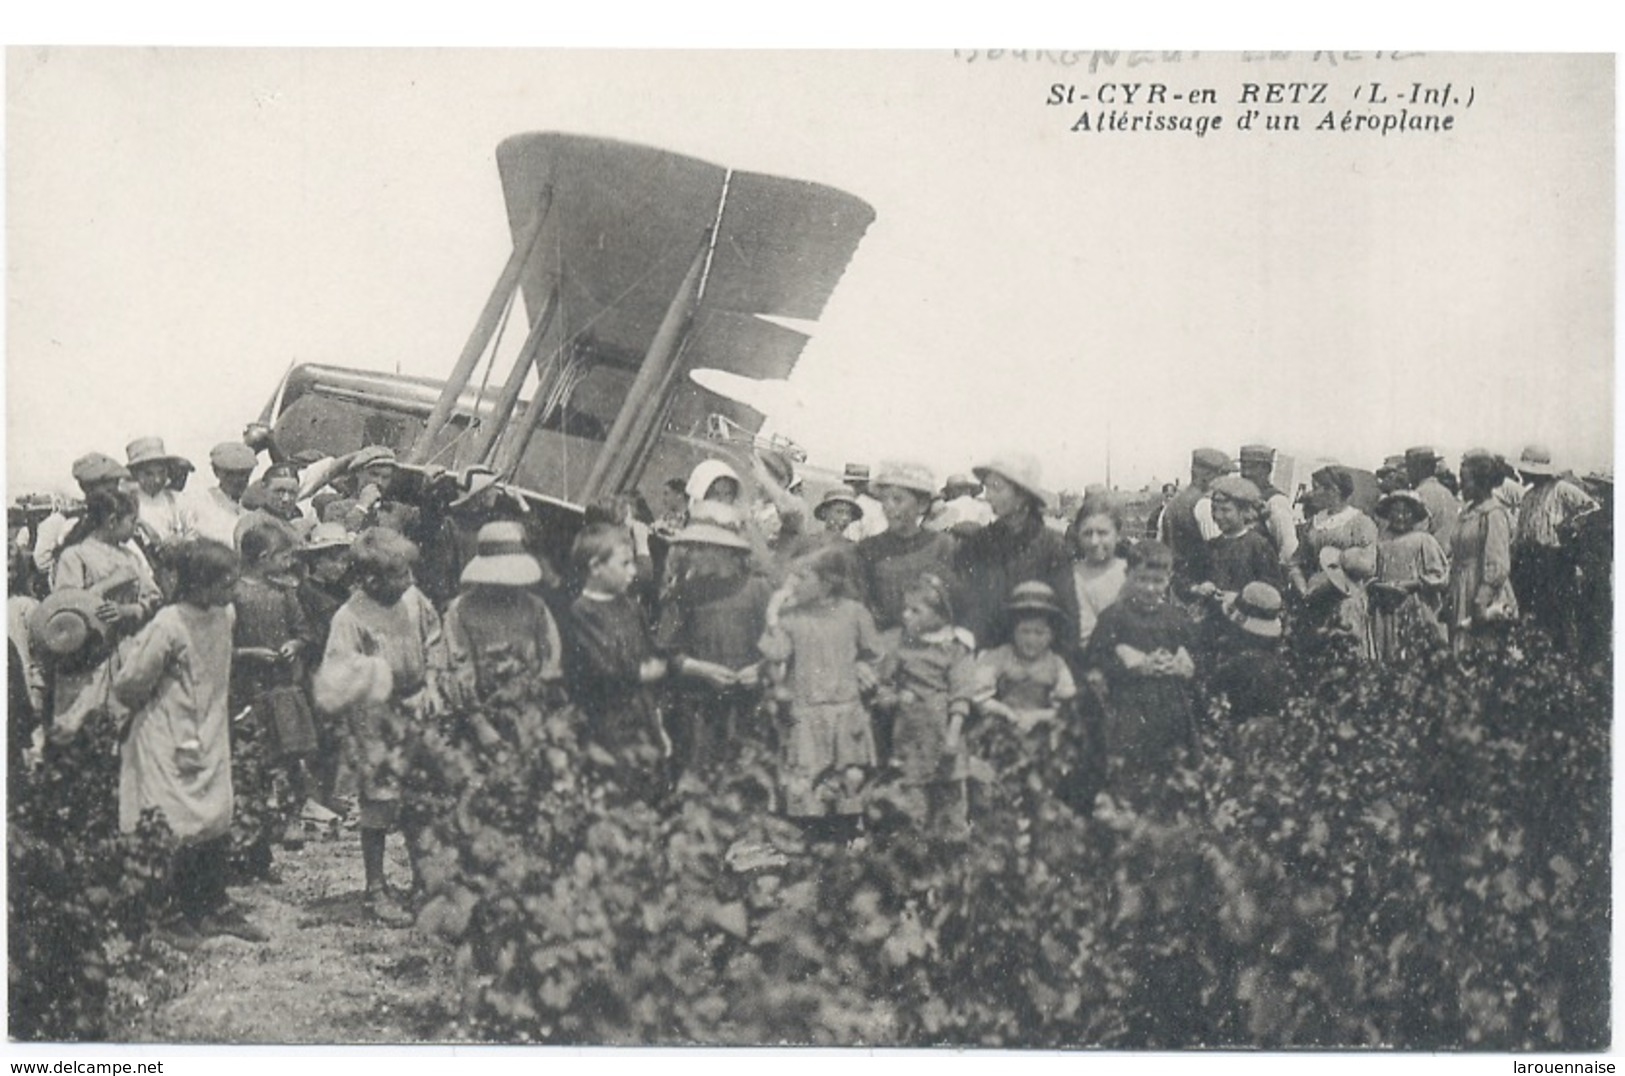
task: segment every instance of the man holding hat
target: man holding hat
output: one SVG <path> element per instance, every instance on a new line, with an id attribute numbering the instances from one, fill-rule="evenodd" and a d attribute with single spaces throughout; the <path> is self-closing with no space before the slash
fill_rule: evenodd
<path id="1" fill-rule="evenodd" d="M 197 536 L 219 542 L 234 549 L 236 528 L 243 511 L 241 501 L 257 463 L 257 456 L 251 448 L 239 441 L 218 443 L 210 452 L 210 463 L 218 484 L 197 496 L 192 505 Z"/>
<path id="2" fill-rule="evenodd" d="M 153 436 L 133 439 L 126 448 L 128 468 L 138 487 L 137 495 L 141 530 L 148 545 L 155 550 L 170 547 L 195 537 L 195 522 L 190 505 L 173 488 L 174 469 L 178 466 L 190 466 L 184 459 L 168 454 L 161 438 Z"/>
<path id="3" fill-rule="evenodd" d="M 1297 532 L 1290 498 L 1271 483 L 1276 453 L 1271 446 L 1255 444 L 1242 446 L 1239 455 L 1240 476 L 1255 485 L 1262 497 L 1261 528 L 1272 544 L 1282 565 L 1291 565 L 1295 560 L 1298 544 Z"/>
<path id="4" fill-rule="evenodd" d="M 1190 484 L 1175 494 L 1162 513 L 1160 540 L 1171 548 L 1174 554 L 1176 587 L 1183 589 L 1207 576 L 1208 541 L 1218 536 L 1219 530 L 1212 520 L 1209 487 L 1216 478 L 1236 470 L 1231 461 L 1222 451 L 1212 448 L 1200 448 L 1191 453 Z"/>
<path id="5" fill-rule="evenodd" d="M 1515 467 L 1529 485 L 1517 512 L 1513 543 L 1512 582 L 1520 604 L 1534 622 L 1548 629 L 1560 643 L 1572 644 L 1576 639 L 1575 622 L 1578 577 L 1576 560 L 1564 545 L 1564 535 L 1571 533 L 1576 520 L 1598 509 L 1598 502 L 1577 485 L 1561 475 L 1552 462 L 1550 450 L 1542 444 L 1527 445 Z"/>
<path id="6" fill-rule="evenodd" d="M 1449 550 L 1461 506 L 1459 500 L 1437 478 L 1439 456 L 1431 446 L 1419 446 L 1407 449 L 1404 458 L 1406 473 L 1412 489 L 1421 496 L 1429 512 L 1428 529 L 1444 549 Z"/>
<path id="7" fill-rule="evenodd" d="M 136 485 L 129 470 L 112 458 L 97 452 L 92 452 L 74 461 L 71 474 L 86 498 L 97 492 L 122 489 L 133 492 Z M 33 555 L 35 566 L 43 578 L 50 578 L 59 551 L 73 527 L 79 512 L 60 510 L 42 520 L 35 536 Z"/>

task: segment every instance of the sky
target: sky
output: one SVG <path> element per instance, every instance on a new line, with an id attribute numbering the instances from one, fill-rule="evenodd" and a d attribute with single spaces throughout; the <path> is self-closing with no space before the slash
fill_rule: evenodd
<path id="1" fill-rule="evenodd" d="M 67 486 L 70 460 L 92 448 L 120 457 L 129 439 L 153 433 L 196 461 L 258 414 L 291 362 L 323 362 L 443 377 L 459 352 L 511 245 L 493 157 L 498 141 L 520 131 L 559 130 L 645 143 L 729 166 L 826 182 L 869 201 L 877 215 L 805 349 L 775 423 L 825 463 L 917 457 L 945 473 L 1015 448 L 1040 457 L 1049 486 L 1075 488 L 1106 477 L 1125 487 L 1182 473 L 1192 447 L 1266 441 L 1298 456 L 1370 466 L 1412 444 L 1517 452 L 1537 440 L 1581 472 L 1612 460 L 1615 74 L 1609 56 L 1433 54 L 1348 58 L 1205 52 L 1114 65 L 958 52 L 724 52 L 11 48 L 7 58 L 7 480 L 12 491 Z M 1213 133 L 1070 131 L 1085 107 L 1045 106 L 1051 84 L 1155 83 L 1216 91 L 1217 104 L 1149 110 L 1224 117 Z M 1417 81 L 1473 96 L 1447 135 L 1310 131 L 1327 111 L 1366 110 L 1351 93 L 1374 80 L 1396 93 Z M 1245 82 L 1327 82 L 1328 105 L 1297 109 L 1305 131 L 1235 132 Z"/>

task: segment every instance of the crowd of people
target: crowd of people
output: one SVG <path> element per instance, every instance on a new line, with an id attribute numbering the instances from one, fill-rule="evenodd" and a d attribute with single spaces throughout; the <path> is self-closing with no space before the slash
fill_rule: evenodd
<path id="1" fill-rule="evenodd" d="M 129 443 L 124 463 L 92 451 L 72 464 L 83 502 L 12 523 L 8 613 L 13 778 L 100 712 L 117 717 L 121 825 L 157 808 L 176 837 L 174 936 L 265 936 L 227 896 L 235 786 L 274 787 L 286 816 L 239 841 L 236 862 L 273 881 L 277 844 L 300 840 L 300 819 L 344 820 L 359 832 L 367 907 L 381 923 L 407 925 L 414 898 L 386 880 L 386 837 L 401 826 L 402 780 L 385 751 L 392 725 L 434 719 L 464 720 L 480 745 L 502 742 L 483 709 L 520 698 L 576 707 L 584 740 L 615 761 L 618 784 L 656 803 L 679 782 L 724 779 L 748 741 L 771 753 L 778 767 L 774 809 L 799 822 L 811 840 L 862 842 L 865 797 L 884 785 L 924 835 L 962 841 L 975 827 L 968 790 L 977 726 L 1077 730 L 1097 763 L 1061 793 L 1083 811 L 1100 790 L 1154 807 L 1156 787 L 1197 748 L 1199 723 L 1218 712 L 1239 723 L 1281 712 L 1295 654 L 1314 649 L 1353 662 L 1404 663 L 1424 649 L 1490 647 L 1520 617 L 1549 632 L 1584 663 L 1606 663 L 1611 651 L 1612 475 L 1565 475 L 1536 444 L 1515 461 L 1472 450 L 1454 473 L 1427 447 L 1387 459 L 1370 491 L 1350 467 L 1316 469 L 1300 504 L 1271 484 L 1276 454 L 1264 445 L 1194 451 L 1189 479 L 1142 521 L 1118 492 L 1091 486 L 1062 530 L 1049 525 L 1059 503 L 1033 458 L 1007 454 L 939 484 L 930 468 L 910 461 L 848 466 L 843 483 L 807 500 L 794 462 L 771 450 L 748 453 L 749 467 L 714 458 L 667 482 L 658 516 L 634 496 L 611 497 L 565 520 L 480 467 L 456 473 L 402 464 L 382 445 L 339 456 L 282 454 L 263 427 L 210 452 L 213 487 L 186 493 L 191 466 L 150 436 Z"/>

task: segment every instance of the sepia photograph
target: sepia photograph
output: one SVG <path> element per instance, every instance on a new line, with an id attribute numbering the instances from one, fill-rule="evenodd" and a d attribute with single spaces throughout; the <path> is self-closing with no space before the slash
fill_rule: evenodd
<path id="1" fill-rule="evenodd" d="M 6 53 L 7 1050 L 106 1044 L 930 1048 L 994 1051 L 1357 1051 L 1595 1055 L 1611 1051 L 1616 58 L 1605 52 L 1008 49 L 818 50 L 8 46 Z"/>

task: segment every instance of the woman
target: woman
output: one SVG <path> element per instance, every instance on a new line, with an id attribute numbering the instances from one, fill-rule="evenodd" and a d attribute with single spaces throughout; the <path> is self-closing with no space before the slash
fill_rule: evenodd
<path id="1" fill-rule="evenodd" d="M 887 529 L 858 543 L 856 550 L 861 569 L 863 597 L 882 633 L 903 627 L 904 593 L 926 572 L 946 577 L 951 571 L 956 541 L 947 533 L 924 529 L 923 522 L 934 500 L 935 481 L 930 469 L 915 463 L 883 462 L 871 487 L 886 516 Z"/>
<path id="2" fill-rule="evenodd" d="M 98 659 L 112 654 L 107 671 L 115 673 L 120 648 L 155 612 L 162 598 L 150 566 L 132 542 L 138 526 L 138 504 L 132 495 L 116 490 L 98 491 L 87 498 L 85 513 L 69 536 L 53 567 L 52 591 L 94 591 L 100 599 L 94 615 L 107 629 L 105 643 L 57 666 L 53 692 L 53 716 L 65 715 L 95 677 Z"/>
<path id="3" fill-rule="evenodd" d="M 1064 536 L 1046 526 L 1042 515 L 1054 498 L 1041 484 L 1039 465 L 1028 456 L 1009 456 L 973 468 L 995 517 L 992 523 L 964 539 L 956 553 L 955 566 L 961 588 L 953 603 L 961 625 L 975 634 L 977 649 L 986 649 L 1002 641 L 994 636 L 1007 597 L 1017 583 L 1034 580 L 1048 584 L 1060 600 L 1066 620 L 1064 637 L 1056 641 L 1056 648 L 1065 654 L 1075 648 L 1078 617 L 1072 567 Z"/>
<path id="4" fill-rule="evenodd" d="M 1293 587 L 1307 605 L 1306 621 L 1319 632 L 1352 639 L 1362 660 L 1374 657 L 1365 581 L 1375 573 L 1378 530 L 1374 521 L 1350 503 L 1355 491 L 1354 477 L 1343 467 L 1331 466 L 1315 471 L 1311 478 L 1310 506 L 1315 511 L 1299 549 L 1299 559 L 1289 572 Z"/>
<path id="5" fill-rule="evenodd" d="M 1480 450 L 1465 454 L 1460 467 L 1461 492 L 1465 507 L 1460 511 L 1451 543 L 1451 563 L 1445 610 L 1448 619 L 1453 650 L 1459 654 L 1492 642 L 1506 625 L 1517 618 L 1518 606 L 1510 580 L 1511 566 L 1512 524 L 1506 508 L 1493 496 L 1499 469 L 1493 456 Z"/>

